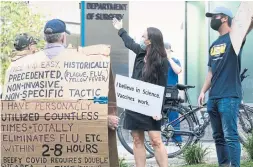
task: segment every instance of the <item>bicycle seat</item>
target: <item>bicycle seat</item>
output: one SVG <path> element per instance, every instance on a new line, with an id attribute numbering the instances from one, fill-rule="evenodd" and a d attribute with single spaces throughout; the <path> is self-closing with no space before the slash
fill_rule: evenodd
<path id="1" fill-rule="evenodd" d="M 195 88 L 195 86 L 188 85 L 178 84 L 176 85 L 179 90 L 187 90 L 185 89 Z"/>
<path id="2" fill-rule="evenodd" d="M 165 104 L 168 103 L 173 102 L 184 103 L 184 99 L 183 99 L 180 97 L 176 98 L 165 98 Z"/>

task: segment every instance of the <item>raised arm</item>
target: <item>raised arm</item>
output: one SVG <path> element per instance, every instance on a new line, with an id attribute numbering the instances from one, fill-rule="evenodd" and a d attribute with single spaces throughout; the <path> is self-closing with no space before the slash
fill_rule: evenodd
<path id="1" fill-rule="evenodd" d="M 141 49 L 140 45 L 133 40 L 124 29 L 125 28 L 121 28 L 118 32 L 118 34 L 122 39 L 124 43 L 125 47 L 131 50 L 136 54 L 139 54 L 142 49 Z"/>
<path id="2" fill-rule="evenodd" d="M 251 23 L 249 28 L 248 29 L 246 34 L 243 40 L 243 42 L 247 41 L 246 40 L 247 35 L 250 33 L 253 28 L 253 16 L 251 19 Z M 245 43 L 243 43 L 243 44 L 244 44 Z M 243 45 L 242 44 L 242 46 L 243 46 Z"/>
<path id="3" fill-rule="evenodd" d="M 246 35 L 248 35 L 251 31 L 253 28 L 253 15 L 251 19 L 251 24 L 248 30 L 247 31 Z"/>
<path id="4" fill-rule="evenodd" d="M 123 26 L 122 20 L 120 20 L 120 21 L 115 18 L 113 18 L 113 25 L 115 29 L 119 30 L 118 33 L 118 34 L 122 39 L 124 43 L 124 44 L 127 48 L 131 50 L 136 54 L 138 55 L 142 50 L 139 44 L 134 41 L 128 34 L 124 29 Z"/>

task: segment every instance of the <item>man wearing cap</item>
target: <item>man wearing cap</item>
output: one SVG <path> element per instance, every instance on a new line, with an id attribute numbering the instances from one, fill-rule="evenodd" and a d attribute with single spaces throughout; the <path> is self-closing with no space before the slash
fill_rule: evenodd
<path id="1" fill-rule="evenodd" d="M 58 19 L 54 19 L 47 22 L 44 28 L 44 33 L 45 39 L 47 43 L 44 50 L 45 53 L 50 59 L 58 55 L 66 46 L 66 33 L 69 34 L 71 33 L 66 29 L 66 25 L 64 21 Z M 117 126 L 118 122 L 118 117 L 113 115 L 109 115 L 108 118 L 109 123 L 108 124 L 109 128 L 113 129 L 114 131 Z"/>
<path id="2" fill-rule="evenodd" d="M 44 49 L 45 54 L 46 54 L 50 59 L 56 56 L 65 48 L 66 44 L 66 34 L 70 34 L 70 33 L 66 28 L 66 24 L 62 20 L 56 19 L 54 19 L 47 22 L 44 28 L 44 36 L 47 43 Z"/>
<path id="3" fill-rule="evenodd" d="M 227 166 L 240 167 L 240 162 L 241 148 L 239 140 L 237 125 L 237 115 L 239 111 L 239 106 L 241 102 L 242 96 L 240 76 L 241 62 L 241 55 L 245 40 L 244 41 L 238 56 L 236 54 L 233 48 L 230 37 L 231 27 L 233 15 L 231 11 L 224 7 L 218 7 L 211 13 L 206 13 L 206 17 L 212 18 L 210 25 L 213 30 L 217 31 L 220 35 L 217 40 L 213 42 L 209 50 L 209 55 L 208 68 L 209 66 L 208 74 L 198 99 L 199 106 L 203 104 L 205 94 L 209 89 L 209 98 L 207 104 L 207 110 L 210 117 L 213 133 L 213 137 L 215 141 L 218 161 L 220 166 Z M 253 26 L 252 22 L 248 32 L 250 32 Z"/>
<path id="4" fill-rule="evenodd" d="M 172 58 L 172 54 L 173 50 L 171 48 L 171 44 L 167 42 L 164 43 L 164 44 L 167 55 L 169 66 L 168 64 L 169 69 L 168 70 L 168 74 L 167 85 L 170 86 L 175 86 L 178 82 L 178 74 L 180 74 L 182 70 L 181 65 L 179 60 L 173 57 Z M 177 112 L 172 111 L 168 112 L 168 122 L 172 121 L 178 118 L 178 112 Z M 176 144 L 176 145 L 180 146 L 182 142 L 182 137 L 179 135 L 174 135 L 172 139 Z M 180 123 L 173 127 L 178 129 L 176 130 L 180 130 Z M 167 143 L 165 144 L 168 144 L 168 140 Z"/>
<path id="5" fill-rule="evenodd" d="M 16 49 L 16 53 L 15 51 L 12 56 L 11 61 L 15 61 L 27 55 L 32 54 L 36 52 L 37 48 L 36 49 L 37 40 L 30 36 L 26 33 L 22 33 L 22 34 L 17 35 L 14 41 L 14 48 Z"/>
<path id="6" fill-rule="evenodd" d="M 168 79 L 167 83 L 169 86 L 173 86 L 177 84 L 178 82 L 178 74 L 180 74 L 182 70 L 181 65 L 179 60 L 174 57 L 172 57 L 172 54 L 173 50 L 171 48 L 171 44 L 166 42 L 164 44 L 167 55 L 167 56 L 169 63 Z"/>
<path id="7" fill-rule="evenodd" d="M 56 56 L 60 54 L 60 52 L 64 50 L 66 47 L 66 34 L 70 34 L 70 33 L 66 28 L 66 24 L 62 20 L 56 19 L 54 19 L 47 22 L 44 28 L 44 33 L 45 39 L 47 43 L 44 50 L 45 54 L 51 59 Z M 108 138 L 109 148 L 109 154 L 110 164 L 113 166 L 118 166 L 118 160 L 116 138 L 115 134 L 115 130 L 118 125 L 118 121 L 119 119 L 116 115 L 111 115 L 111 113 L 116 113 L 116 107 L 112 106 L 111 108 L 111 105 L 108 114 L 108 126 L 110 129 L 108 132 L 109 140 Z M 110 84 L 110 89 L 114 89 L 114 84 Z M 115 96 L 115 93 L 113 96 L 111 92 L 111 94 L 108 94 L 109 98 Z M 111 74 L 110 77 L 110 81 L 114 80 L 113 79 Z M 115 139 L 114 141 L 114 137 L 115 135 Z"/>

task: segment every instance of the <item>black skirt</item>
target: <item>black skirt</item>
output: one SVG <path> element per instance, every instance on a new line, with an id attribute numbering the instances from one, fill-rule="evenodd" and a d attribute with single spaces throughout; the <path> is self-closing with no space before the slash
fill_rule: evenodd
<path id="1" fill-rule="evenodd" d="M 129 110 L 125 110 L 125 115 L 123 128 L 129 130 L 134 130 L 151 131 L 161 131 L 161 120 L 157 121 L 152 118 L 153 117 L 148 116 L 135 112 Z"/>

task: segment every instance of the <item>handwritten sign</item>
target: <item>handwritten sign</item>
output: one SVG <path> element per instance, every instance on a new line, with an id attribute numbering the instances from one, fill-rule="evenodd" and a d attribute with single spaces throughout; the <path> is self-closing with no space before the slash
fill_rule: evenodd
<path id="1" fill-rule="evenodd" d="M 108 126 L 107 119 L 109 105 L 108 107 L 109 82 L 112 75 L 110 67 L 110 46 L 104 45 L 95 45 L 77 49 L 65 49 L 58 55 L 50 60 L 43 51 L 35 54 L 26 56 L 12 63 L 7 71 L 5 83 L 3 90 L 3 99 L 8 101 L 1 102 L 1 142 L 1 158 L 2 166 L 31 166 L 51 166 L 58 167 L 62 166 L 81 167 L 109 167 Z"/>
<path id="2" fill-rule="evenodd" d="M 92 99 L 100 97 L 106 99 L 108 95 L 108 89 L 110 65 L 110 57 L 101 55 L 86 56 L 88 55 L 92 55 L 92 50 L 97 48 L 89 47 L 80 53 L 73 49 L 66 49 L 59 55 L 50 60 L 44 53 L 43 51 L 23 58 L 16 62 L 12 63 L 7 72 L 4 89 L 3 90 L 3 99 L 8 100 L 31 99 L 81 99 Z M 104 46 L 106 50 L 109 47 Z"/>
<path id="3" fill-rule="evenodd" d="M 145 115 L 152 116 L 156 116 L 160 117 L 163 101 L 164 92 L 165 88 L 161 86 L 156 85 L 126 77 L 120 75 L 116 75 L 115 84 L 116 95 L 117 105 L 119 107 L 131 110 Z"/>
<path id="4" fill-rule="evenodd" d="M 94 104 L 92 100 L 70 101 L 60 101 L 52 100 L 48 101 L 1 101 L 1 167 L 18 166 L 56 166 L 63 166 L 82 167 L 86 166 L 99 167 L 109 167 L 107 125 L 107 105 Z"/>
<path id="5" fill-rule="evenodd" d="M 253 2 L 247 1 L 242 1 L 240 5 L 236 15 L 233 20 L 232 26 L 232 30 L 230 34 L 231 41 L 235 52 L 238 55 L 240 51 L 242 43 L 250 26 L 253 15 Z"/>

